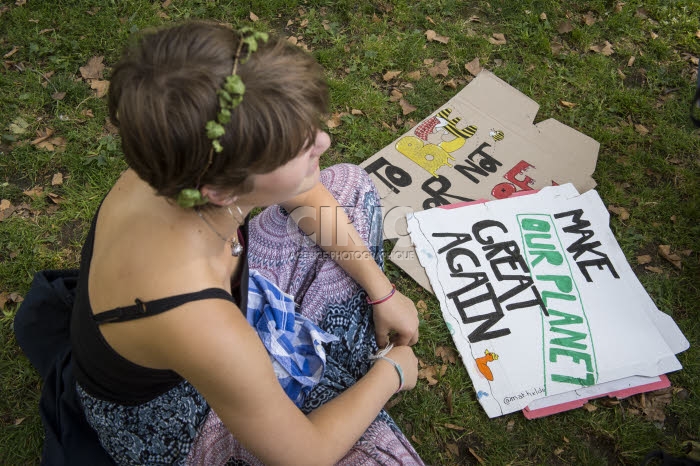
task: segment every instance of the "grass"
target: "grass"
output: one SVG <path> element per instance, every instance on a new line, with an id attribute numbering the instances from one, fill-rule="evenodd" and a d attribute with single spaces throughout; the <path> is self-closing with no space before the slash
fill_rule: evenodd
<path id="1" fill-rule="evenodd" d="M 661 448 L 680 457 L 684 440 L 700 440 L 700 325 L 698 301 L 700 234 L 698 185 L 700 137 L 687 118 L 700 51 L 700 3 L 696 0 L 585 0 L 575 1 L 440 0 L 308 1 L 276 0 L 246 2 L 194 0 L 175 0 L 165 9 L 161 3 L 143 0 L 76 2 L 0 2 L 0 51 L 4 57 L 0 75 L 0 197 L 21 208 L 0 222 L 0 293 L 26 293 L 35 270 L 76 267 L 81 243 L 94 210 L 125 165 L 120 155 L 119 140 L 105 125 L 106 105 L 80 76 L 79 69 L 93 56 L 104 55 L 105 79 L 131 34 L 150 27 L 191 18 L 219 19 L 238 25 L 250 24 L 250 11 L 259 17 L 256 28 L 298 38 L 327 69 L 334 114 L 358 108 L 363 114 L 342 116 L 341 125 L 330 130 L 334 145 L 322 161 L 325 166 L 344 161 L 360 164 L 454 95 L 470 79 L 463 65 L 478 56 L 481 64 L 540 104 L 537 122 L 552 117 L 600 141 L 601 145 L 595 177 L 603 201 L 629 210 L 629 220 L 613 215 L 610 224 L 632 266 L 659 308 L 673 316 L 692 346 L 678 357 L 685 369 L 670 375 L 675 390 L 663 426 L 633 412 L 634 399 L 615 404 L 603 400 L 593 401 L 594 411 L 578 410 L 531 422 L 518 413 L 490 420 L 479 406 L 463 364 L 450 364 L 434 386 L 422 379 L 415 390 L 402 394 L 390 410 L 428 464 L 510 464 L 636 464 L 650 451 Z M 0 465 L 36 464 L 40 455 L 42 430 L 37 408 L 41 382 L 13 340 L 12 323 L 17 304 L 3 299 L 0 320 Z M 429 365 L 441 363 L 434 349 L 453 345 L 434 298 L 390 263 L 386 271 L 413 300 L 426 302 L 416 354 Z M 421 71 L 421 78 L 399 89 L 417 110 L 405 117 L 389 96 L 393 86 L 381 79 L 388 70 Z M 52 128 L 66 143 L 49 152 L 31 144 L 37 130 Z M 662 243 L 676 251 L 691 250 L 678 271 L 656 253 Z M 431 78 L 426 60 L 449 60 L 449 77 Z M 650 254 L 657 274 L 637 265 L 636 255 Z M 447 44 L 425 41 L 428 28 L 451 39 Z M 608 56 L 588 50 L 609 40 L 615 52 Z M 508 43 L 496 46 L 487 40 L 494 33 L 504 33 Z M 23 192 L 43 186 L 44 192 L 31 198 Z M 60 171 L 64 183 L 52 186 L 52 177 Z M 572 31 L 559 33 L 560 25 L 569 20 Z M 577 103 L 573 109 L 560 105 L 561 100 Z M 453 78 L 457 89 L 445 84 Z"/>

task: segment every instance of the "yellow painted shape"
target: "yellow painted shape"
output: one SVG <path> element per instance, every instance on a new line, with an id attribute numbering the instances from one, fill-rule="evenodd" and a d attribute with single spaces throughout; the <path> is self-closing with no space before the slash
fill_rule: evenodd
<path id="1" fill-rule="evenodd" d="M 432 175 L 437 177 L 437 170 L 443 166 L 453 166 L 448 162 L 455 159 L 448 152 L 434 144 L 424 144 L 420 138 L 413 136 L 405 136 L 396 143 L 396 149 L 402 154 L 427 171 Z"/>

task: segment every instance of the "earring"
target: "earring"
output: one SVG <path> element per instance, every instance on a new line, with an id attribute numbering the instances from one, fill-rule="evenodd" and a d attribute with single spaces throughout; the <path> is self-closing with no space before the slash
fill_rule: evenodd
<path id="1" fill-rule="evenodd" d="M 243 252 L 244 248 L 238 240 L 237 235 L 238 234 L 236 231 L 236 236 L 230 240 L 231 244 L 231 252 L 232 256 L 236 257 L 240 256 Z M 242 211 L 238 205 L 232 200 L 233 205 L 237 209 L 240 216 L 240 220 L 236 219 L 234 214 L 230 207 L 227 208 L 229 214 L 240 226 L 244 224 L 245 220 Z"/>

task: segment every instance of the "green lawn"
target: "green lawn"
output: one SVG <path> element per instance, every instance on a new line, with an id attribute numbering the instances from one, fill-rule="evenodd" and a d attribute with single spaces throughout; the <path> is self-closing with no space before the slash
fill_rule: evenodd
<path id="1" fill-rule="evenodd" d="M 700 0 L 461 1 L 456 0 L 292 1 L 175 0 L 65 1 L 0 1 L 0 196 L 0 414 L 0 465 L 36 464 L 41 453 L 42 429 L 37 408 L 41 382 L 13 339 L 12 322 L 17 305 L 37 269 L 76 267 L 90 217 L 124 166 L 119 139 L 106 123 L 106 100 L 98 96 L 130 35 L 143 29 L 190 18 L 208 18 L 249 26 L 294 38 L 299 46 L 308 48 L 327 70 L 335 119 L 330 130 L 334 144 L 321 163 L 362 162 L 431 113 L 467 84 L 470 76 L 464 65 L 478 57 L 482 65 L 541 105 L 536 122 L 553 117 L 601 142 L 595 178 L 604 203 L 624 208 L 629 215 L 611 214 L 612 229 L 634 269 L 659 308 L 673 316 L 692 346 L 678 357 L 685 369 L 670 375 L 673 386 L 669 403 L 652 394 L 615 403 L 605 399 L 592 402 L 589 407 L 530 422 L 519 413 L 489 420 L 479 405 L 463 364 L 447 362 L 447 370 L 433 386 L 420 379 L 417 388 L 392 400 L 390 410 L 428 464 L 638 464 L 647 452 L 660 448 L 681 457 L 685 440 L 700 440 L 700 214 L 700 135 L 687 118 L 700 54 Z M 390 263 L 386 269 L 403 292 L 422 304 L 421 338 L 415 352 L 426 365 L 443 364 L 435 349 L 454 347 L 435 299 Z M 682 258 L 680 270 L 657 253 L 659 245 L 667 245 Z M 397 89 L 416 110 L 405 116 L 390 94 Z M 447 76 L 429 74 L 431 68 L 447 59 Z M 390 82 L 383 79 L 387 70 L 403 72 Z M 636 257 L 649 254 L 651 262 L 640 266 Z M 505 43 L 490 41 L 494 33 L 505 35 Z M 427 40 L 426 31 L 434 30 L 440 40 Z M 104 71 L 96 65 L 95 56 L 103 57 Z"/>

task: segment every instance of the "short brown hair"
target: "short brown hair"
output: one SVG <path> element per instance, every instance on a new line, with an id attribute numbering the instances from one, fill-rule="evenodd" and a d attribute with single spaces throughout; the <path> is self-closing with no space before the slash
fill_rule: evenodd
<path id="1" fill-rule="evenodd" d="M 207 22 L 190 22 L 146 34 L 126 50 L 113 71 L 109 96 L 109 117 L 120 129 L 124 154 L 129 165 L 161 195 L 174 199 L 182 189 L 209 185 L 244 192 L 251 188 L 245 182 L 251 174 L 269 172 L 291 160 L 313 141 L 328 104 L 328 91 L 322 68 L 310 55 L 281 39 L 271 37 L 266 44 L 261 42 L 248 61 L 238 65 L 237 72 L 246 87 L 242 103 L 236 108 L 222 138 L 223 152 L 213 154 L 211 166 L 207 167 L 211 145 L 205 130 L 206 122 L 216 119 L 218 108 L 217 91 L 232 71 L 239 35 L 226 26 Z"/>

